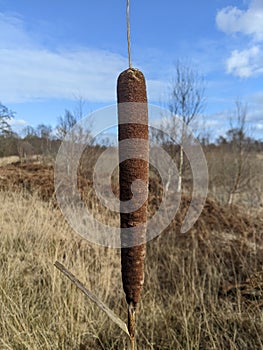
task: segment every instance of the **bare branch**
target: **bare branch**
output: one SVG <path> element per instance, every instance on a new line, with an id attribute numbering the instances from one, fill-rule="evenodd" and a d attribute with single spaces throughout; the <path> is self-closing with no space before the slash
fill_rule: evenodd
<path id="1" fill-rule="evenodd" d="M 201 113 L 204 107 L 205 98 L 204 97 L 205 90 L 203 77 L 199 74 L 197 70 L 187 65 L 182 63 L 181 61 L 177 61 L 175 69 L 175 76 L 172 82 L 170 99 L 169 108 L 171 112 L 182 120 L 187 126 Z"/>

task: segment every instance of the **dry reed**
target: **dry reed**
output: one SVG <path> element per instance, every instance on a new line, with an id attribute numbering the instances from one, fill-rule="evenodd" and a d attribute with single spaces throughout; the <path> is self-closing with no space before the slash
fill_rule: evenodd
<path id="1" fill-rule="evenodd" d="M 146 251 L 145 241 L 146 237 L 147 205 L 147 200 L 140 206 L 143 196 L 143 191 L 140 191 L 133 195 L 132 190 L 132 184 L 137 180 L 142 180 L 148 188 L 149 167 L 148 162 L 149 153 L 148 146 L 148 117 L 146 87 L 144 76 L 138 69 L 130 68 L 120 74 L 117 84 L 118 110 L 119 124 L 119 154 L 121 159 L 127 155 L 129 159 L 120 162 L 119 169 L 120 197 L 121 203 L 121 211 L 125 205 L 127 201 L 134 200 L 135 205 L 138 205 L 139 209 L 131 212 L 121 212 L 121 239 L 122 246 L 121 253 L 122 275 L 123 287 L 125 292 L 128 305 L 128 327 L 132 341 L 134 340 L 135 324 L 135 311 L 140 298 L 141 289 L 144 281 L 144 262 Z M 124 140 L 132 140 L 131 144 L 123 143 Z M 142 158 L 138 160 L 138 152 Z M 138 141 L 142 139 L 144 143 Z"/>

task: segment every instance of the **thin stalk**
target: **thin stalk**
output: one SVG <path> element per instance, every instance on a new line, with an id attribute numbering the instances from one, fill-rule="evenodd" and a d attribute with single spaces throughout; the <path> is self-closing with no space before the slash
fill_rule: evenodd
<path id="1" fill-rule="evenodd" d="M 131 348 L 131 350 L 135 350 L 135 308 L 131 302 L 128 307 L 128 328 L 130 340 Z"/>
<path id="2" fill-rule="evenodd" d="M 129 68 L 132 68 L 131 54 L 130 31 L 130 0 L 127 0 L 126 11 L 126 15 L 127 31 L 127 36 L 128 52 Z"/>

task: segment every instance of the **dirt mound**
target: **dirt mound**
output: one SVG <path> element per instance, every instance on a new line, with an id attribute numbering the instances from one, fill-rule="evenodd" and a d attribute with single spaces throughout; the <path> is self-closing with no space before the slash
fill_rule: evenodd
<path id="1" fill-rule="evenodd" d="M 237 308 L 240 302 L 247 307 L 263 308 L 263 218 L 258 215 L 250 215 L 244 208 L 234 207 L 224 207 L 212 199 L 207 198 L 201 214 L 198 219 L 190 230 L 186 232 L 181 232 L 182 225 L 191 202 L 191 198 L 185 195 L 182 195 L 180 206 L 174 219 L 167 229 L 155 240 L 157 245 L 167 246 L 167 252 L 172 245 L 174 248 L 174 254 L 180 256 L 182 266 L 198 266 L 195 271 L 186 271 L 186 274 L 196 274 L 198 280 L 203 278 L 213 270 L 215 281 L 215 285 L 207 287 L 214 289 L 214 293 L 220 298 L 230 300 Z M 162 286 L 170 292 L 177 287 L 164 278 L 167 273 L 160 268 L 158 276 L 159 281 Z M 174 276 L 179 276 L 180 266 L 173 265 L 170 272 Z M 155 254 L 154 250 L 159 249 L 155 247 L 152 254 Z M 164 247 L 162 251 L 166 251 Z"/>
<path id="2" fill-rule="evenodd" d="M 51 199 L 55 201 L 55 197 L 54 192 L 55 192 L 54 181 L 54 169 L 53 165 L 33 161 L 29 161 L 24 163 L 18 162 L 1 167 L 0 168 L 0 189 L 4 190 L 9 189 L 13 191 L 20 190 L 25 190 L 32 194 L 37 193 L 41 199 L 47 201 Z M 78 187 L 83 196 L 85 192 L 92 182 L 82 176 L 78 176 Z"/>
<path id="3" fill-rule="evenodd" d="M 43 200 L 47 200 L 53 197 L 54 191 L 54 172 L 52 166 L 39 163 L 22 163 L 18 162 L 14 164 L 10 164 L 4 167 L 0 167 L 0 189 L 7 189 L 16 190 L 21 189 L 29 191 L 31 193 L 36 192 Z"/>
<path id="4" fill-rule="evenodd" d="M 255 237 L 255 233 L 260 231 L 260 228 L 262 228 L 262 222 L 254 218 L 246 212 L 244 208 L 235 206 L 223 206 L 211 198 L 207 198 L 201 214 L 194 227 L 199 231 L 203 231 L 204 227 L 207 232 L 218 231 L 223 231 L 226 233 L 233 233 L 238 236 L 239 235 L 243 236 L 244 235 L 248 238 L 258 239 Z M 184 216 L 186 211 L 190 204 L 191 198 L 183 197 L 182 202 L 180 220 L 181 221 Z"/>

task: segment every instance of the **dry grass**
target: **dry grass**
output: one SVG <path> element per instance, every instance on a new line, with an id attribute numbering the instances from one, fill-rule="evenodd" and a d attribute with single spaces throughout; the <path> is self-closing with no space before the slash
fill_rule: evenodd
<path id="1" fill-rule="evenodd" d="M 19 157 L 17 156 L 10 156 L 8 157 L 1 157 L 0 160 L 0 166 L 3 166 L 14 163 L 19 162 Z"/>
<path id="2" fill-rule="evenodd" d="M 96 246 L 83 240 L 74 233 L 64 221 L 59 211 L 47 202 L 43 202 L 34 195 L 19 192 L 1 191 L 0 196 L 0 219 L 1 235 L 0 260 L 0 349 L 25 350 L 47 350 L 126 349 L 126 338 L 115 325 L 52 265 L 57 259 L 68 268 L 93 292 L 125 321 L 126 315 L 126 307 L 125 296 L 122 289 L 119 251 Z M 206 216 L 201 217 L 197 225 L 188 233 L 183 235 L 178 232 L 177 225 L 172 224 L 163 236 L 147 244 L 146 279 L 139 310 L 138 327 L 138 349 L 148 350 L 183 349 L 231 349 L 263 349 L 263 279 L 254 273 L 262 271 L 263 262 L 262 231 L 262 219 L 243 216 L 239 213 L 236 220 L 243 224 L 229 225 L 230 229 L 219 225 L 220 221 L 230 222 L 223 210 L 220 219 L 212 230 L 213 222 L 206 226 Z M 245 232 L 249 226 L 250 233 Z"/>
<path id="3" fill-rule="evenodd" d="M 117 251 L 91 245 L 74 234 L 63 220 L 59 211 L 54 210 L 49 204 L 42 202 L 34 196 L 30 196 L 17 193 L 1 192 L 0 196 L 1 210 L 1 243 L 0 258 L 1 262 L 0 285 L 0 313 L 1 317 L 0 326 L 0 349 L 78 349 L 82 337 L 89 339 L 89 348 L 96 348 L 96 343 L 100 344 L 100 332 L 106 329 L 111 333 L 112 326 L 98 310 L 94 305 L 89 303 L 79 291 L 55 269 L 53 265 L 56 259 L 62 262 L 75 273 L 90 288 L 103 300 L 107 300 L 111 297 L 111 306 L 118 309 L 120 305 L 114 300 L 115 286 L 118 285 L 119 296 L 117 302 L 121 299 L 120 267 Z"/>

